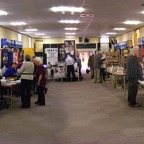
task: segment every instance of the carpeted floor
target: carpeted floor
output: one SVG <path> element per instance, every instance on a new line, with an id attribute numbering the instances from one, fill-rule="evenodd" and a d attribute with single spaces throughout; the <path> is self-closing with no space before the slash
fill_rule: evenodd
<path id="1" fill-rule="evenodd" d="M 92 82 L 94 81 L 87 76 L 89 75 L 84 75 L 84 80 L 80 82 L 59 82 L 57 81 L 48 83 L 49 90 L 46 96 L 46 106 L 39 106 L 34 104 L 37 98 L 37 95 L 32 96 L 31 109 L 20 109 L 21 102 L 19 97 L 16 97 L 13 102 L 13 106 L 12 110 L 6 109 L 0 111 L 0 144 L 144 144 L 144 105 L 140 108 L 134 108 L 128 107 L 127 102 L 127 96 L 124 96 L 123 88 L 120 90 L 112 88 L 112 86 L 108 83 L 102 83 L 98 84 Z M 138 101 L 143 105 L 144 95 L 144 91 L 140 90 L 138 94 Z"/>

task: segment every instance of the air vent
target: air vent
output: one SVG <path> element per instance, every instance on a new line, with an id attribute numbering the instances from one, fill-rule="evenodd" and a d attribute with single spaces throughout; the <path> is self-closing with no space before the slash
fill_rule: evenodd
<path id="1" fill-rule="evenodd" d="M 43 42 L 43 40 L 35 40 L 35 42 Z"/>
<path id="2" fill-rule="evenodd" d="M 80 17 L 94 17 L 94 14 L 80 14 Z"/>

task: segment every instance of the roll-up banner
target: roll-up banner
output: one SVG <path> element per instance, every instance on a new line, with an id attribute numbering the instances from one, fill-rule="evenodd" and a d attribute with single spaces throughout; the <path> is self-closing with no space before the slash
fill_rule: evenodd
<path id="1" fill-rule="evenodd" d="M 65 49 L 64 47 L 66 55 L 68 52 L 71 56 L 72 57 L 75 59 L 75 40 L 66 40 L 64 41 Z"/>
<path id="2" fill-rule="evenodd" d="M 1 68 L 4 66 L 8 67 L 8 49 L 5 49 L 5 48 L 1 50 Z"/>
<path id="3" fill-rule="evenodd" d="M 45 53 L 47 56 L 47 64 L 49 62 L 53 65 L 58 62 L 58 48 L 47 48 L 45 49 Z"/>
<path id="4" fill-rule="evenodd" d="M 13 52 L 8 52 L 8 67 L 12 64 L 13 60 Z"/>

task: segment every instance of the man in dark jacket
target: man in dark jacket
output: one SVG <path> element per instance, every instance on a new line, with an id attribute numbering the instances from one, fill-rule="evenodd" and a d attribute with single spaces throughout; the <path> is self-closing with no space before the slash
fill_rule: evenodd
<path id="1" fill-rule="evenodd" d="M 137 46 L 135 47 L 131 50 L 131 56 L 128 57 L 127 64 L 126 78 L 128 81 L 128 98 L 129 106 L 134 107 L 140 107 L 141 105 L 136 102 L 136 98 L 138 90 L 138 80 L 143 80 L 143 77 L 142 68 L 138 60 L 139 53 L 139 49 Z"/>
<path id="2" fill-rule="evenodd" d="M 89 56 L 88 63 L 88 67 L 90 67 L 91 77 L 92 78 L 94 78 L 94 70 L 93 66 L 94 58 L 94 52 L 93 54 Z"/>
<path id="3" fill-rule="evenodd" d="M 100 72 L 100 70 L 102 62 L 101 60 L 102 56 L 100 51 L 99 51 L 95 54 L 94 59 L 94 65 L 93 63 L 94 71 L 94 83 L 101 83 Z"/>

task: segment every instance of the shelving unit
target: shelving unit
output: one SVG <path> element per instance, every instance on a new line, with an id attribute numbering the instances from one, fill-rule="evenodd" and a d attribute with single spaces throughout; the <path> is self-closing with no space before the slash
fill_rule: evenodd
<path id="1" fill-rule="evenodd" d="M 125 70 L 126 69 L 126 65 L 128 56 L 129 56 L 129 50 L 127 49 L 123 49 L 122 51 L 121 58 L 122 66 Z"/>
<path id="2" fill-rule="evenodd" d="M 107 53 L 106 54 L 106 65 L 107 67 L 114 66 L 118 66 L 120 63 L 120 56 L 119 52 L 109 52 Z"/>

